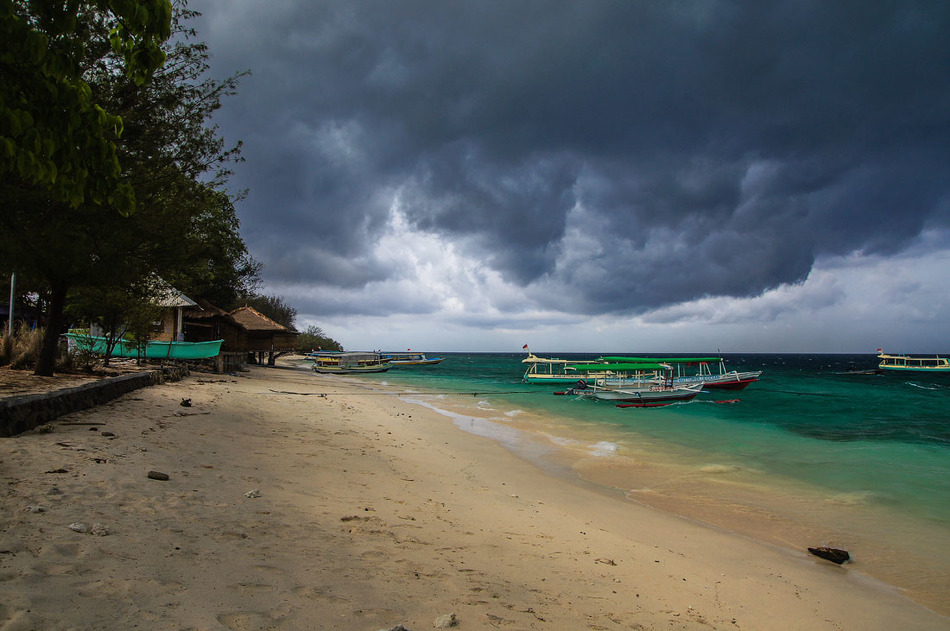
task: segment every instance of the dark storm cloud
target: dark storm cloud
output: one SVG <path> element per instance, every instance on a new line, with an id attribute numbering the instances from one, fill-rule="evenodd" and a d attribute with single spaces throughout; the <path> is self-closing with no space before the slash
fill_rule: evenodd
<path id="1" fill-rule="evenodd" d="M 806 277 L 817 256 L 856 252 L 891 254 L 909 245 L 924 228 L 946 228 L 950 209 L 950 4 L 937 2 L 477 2 L 230 2 L 203 0 L 190 5 L 206 15 L 196 26 L 210 46 L 218 74 L 249 68 L 253 73 L 218 119 L 227 137 L 245 140 L 247 163 L 239 169 L 235 185 L 251 189 L 241 208 L 245 236 L 273 279 L 356 287 L 386 275 L 368 256 L 396 198 L 410 225 L 479 247 L 485 263 L 529 290 L 540 302 L 582 312 L 635 311 L 710 295 L 747 296 Z M 575 251 L 566 235 L 578 215 L 587 219 L 580 229 L 599 247 Z"/>

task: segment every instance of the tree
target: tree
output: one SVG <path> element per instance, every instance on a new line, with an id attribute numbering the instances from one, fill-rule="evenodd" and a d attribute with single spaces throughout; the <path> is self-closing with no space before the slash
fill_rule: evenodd
<path id="1" fill-rule="evenodd" d="M 297 340 L 297 352 L 303 354 L 319 349 L 321 350 L 342 351 L 343 349 L 339 342 L 328 337 L 320 327 L 311 324 L 304 332 L 299 333 Z"/>
<path id="2" fill-rule="evenodd" d="M 295 308 L 286 303 L 282 297 L 270 295 L 251 294 L 246 296 L 242 299 L 244 305 L 249 306 L 278 323 L 290 329 L 294 329 L 297 312 Z"/>
<path id="3" fill-rule="evenodd" d="M 116 346 L 120 340 L 130 338 L 140 347 L 140 359 L 144 354 L 144 349 L 153 325 L 161 316 L 161 308 L 155 304 L 157 296 L 168 291 L 168 286 L 153 276 L 128 286 L 121 286 L 106 284 L 84 288 L 73 296 L 67 309 L 69 314 L 91 325 L 96 324 L 101 330 L 101 336 L 105 338 L 106 354 L 102 364 L 107 365 Z"/>
<path id="4" fill-rule="evenodd" d="M 126 131 L 114 146 L 125 169 L 121 180 L 135 192 L 138 205 L 136 213 L 126 216 L 88 198 L 75 205 L 54 195 L 49 189 L 15 172 L 0 182 L 0 267 L 15 265 L 39 281 L 37 290 L 48 297 L 47 330 L 35 373 L 51 375 L 68 291 L 91 287 L 119 291 L 132 287 L 154 273 L 185 291 L 213 287 L 218 288 L 220 299 L 241 295 L 253 287 L 259 267 L 250 257 L 240 236 L 232 199 L 220 190 L 230 172 L 224 166 L 238 156 L 239 147 L 225 149 L 215 127 L 206 124 L 224 96 L 234 92 L 239 75 L 217 82 L 198 79 L 207 67 L 207 47 L 188 41 L 190 32 L 182 22 L 194 14 L 176 3 L 175 29 L 182 37 L 169 48 L 168 63 L 154 73 L 151 82 L 138 82 L 121 70 L 113 48 L 105 45 L 108 22 L 95 12 L 81 15 L 88 37 L 82 68 L 96 103 L 102 103 L 108 111 L 121 113 Z"/>
<path id="5" fill-rule="evenodd" d="M 171 8 L 169 0 L 77 0 L 65 3 L 18 0 L 0 0 L 0 174 L 15 174 L 20 179 L 43 188 L 56 200 L 76 206 L 85 201 L 109 205 L 127 214 L 134 209 L 134 191 L 122 178 L 115 142 L 122 131 L 122 119 L 97 102 L 83 76 L 89 46 L 102 42 L 110 45 L 126 74 L 135 84 L 144 84 L 165 59 L 161 44 L 170 36 Z M 89 28 L 97 20 L 105 28 Z"/>

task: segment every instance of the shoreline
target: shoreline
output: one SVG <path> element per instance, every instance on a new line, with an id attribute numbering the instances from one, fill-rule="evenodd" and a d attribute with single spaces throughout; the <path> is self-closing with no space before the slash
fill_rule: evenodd
<path id="1" fill-rule="evenodd" d="M 368 394 L 367 387 L 332 377 L 256 367 L 237 377 L 199 377 L 133 392 L 107 405 L 62 417 L 48 434 L 30 433 L 1 441 L 4 515 L 0 529 L 0 582 L 7 597 L 0 607 L 0 629 L 176 627 L 245 629 L 318 627 L 327 629 L 430 628 L 437 617 L 455 612 L 461 628 L 505 627 L 516 628 L 773 628 L 779 619 L 789 628 L 830 629 L 947 628 L 948 620 L 856 572 L 613 497 L 550 473 L 513 453 L 496 439 L 467 433 L 441 413 L 390 394 Z M 70 523 L 102 524 L 107 535 L 73 532 Z M 146 478 L 150 469 L 168 473 L 168 482 Z M 319 396 L 332 383 L 334 395 Z"/>
<path id="2" fill-rule="evenodd" d="M 810 547 L 826 546 L 847 549 L 853 558 L 844 568 L 894 590 L 942 616 L 950 616 L 950 603 L 945 596 L 950 586 L 950 550 L 946 545 L 947 530 L 918 517 L 910 520 L 887 503 L 857 494 L 842 494 L 772 475 L 762 478 L 761 473 L 715 457 L 701 462 L 656 438 L 642 436 L 631 443 L 629 429 L 620 438 L 603 425 L 579 426 L 569 418 L 551 417 L 551 410 L 517 410 L 515 415 L 494 408 L 484 399 L 474 405 L 468 397 L 430 395 L 437 403 L 421 402 L 437 410 L 441 404 L 447 416 L 470 414 L 504 428 L 495 438 L 541 469 L 567 471 L 581 482 L 608 490 L 630 502 L 798 554 Z M 520 444 L 528 435 L 531 449 L 525 451 Z M 521 432 L 524 436 L 511 440 L 511 432 Z"/>

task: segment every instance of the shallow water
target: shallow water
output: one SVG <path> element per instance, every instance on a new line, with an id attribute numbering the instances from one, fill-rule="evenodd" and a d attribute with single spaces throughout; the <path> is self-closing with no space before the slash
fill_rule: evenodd
<path id="1" fill-rule="evenodd" d="M 496 440 L 552 471 L 569 471 L 585 480 L 620 492 L 625 498 L 769 542 L 802 550 L 809 546 L 826 545 L 848 549 L 855 561 L 847 566 L 895 585 L 940 613 L 950 613 L 950 457 L 950 378 L 941 376 L 885 375 L 855 376 L 836 374 L 852 367 L 873 368 L 874 355 L 725 355 L 729 368 L 765 371 L 760 381 L 739 392 L 706 393 L 691 402 L 650 409 L 619 409 L 610 404 L 551 394 L 557 387 L 522 384 L 522 354 L 445 354 L 446 361 L 436 366 L 395 369 L 383 374 L 359 377 L 390 389 L 415 392 L 412 398 L 451 417 L 458 427 Z M 561 356 L 576 359 L 596 358 L 595 354 Z"/>

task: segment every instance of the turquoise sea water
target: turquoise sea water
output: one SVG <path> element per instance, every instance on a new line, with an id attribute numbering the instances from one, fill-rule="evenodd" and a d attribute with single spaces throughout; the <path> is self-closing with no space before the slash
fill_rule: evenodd
<path id="1" fill-rule="evenodd" d="M 868 369 L 877 366 L 874 355 L 724 355 L 729 369 L 765 371 L 760 380 L 742 391 L 709 391 L 691 402 L 650 409 L 620 409 L 608 403 L 552 395 L 564 386 L 527 385 L 521 382 L 523 354 L 451 353 L 437 366 L 397 368 L 383 374 L 358 377 L 390 389 L 418 393 L 421 401 L 456 418 L 479 418 L 495 427 L 495 437 L 526 456 L 558 463 L 581 478 L 624 493 L 623 497 L 781 545 L 799 548 L 823 544 L 849 549 L 855 559 L 851 567 L 888 582 L 944 614 L 950 609 L 950 375 L 896 374 L 858 376 L 838 374 L 851 368 Z M 578 360 L 595 358 L 601 353 L 555 355 Z"/>

